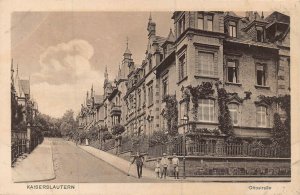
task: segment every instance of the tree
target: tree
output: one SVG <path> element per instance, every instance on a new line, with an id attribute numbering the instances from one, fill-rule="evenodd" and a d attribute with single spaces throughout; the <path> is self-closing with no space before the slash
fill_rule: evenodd
<path id="1" fill-rule="evenodd" d="M 168 141 L 168 136 L 166 135 L 164 131 L 154 131 L 152 135 L 150 136 L 150 140 L 148 141 L 150 141 L 149 145 L 152 146 L 156 145 L 163 144 L 167 143 L 169 140 Z"/>
<path id="2" fill-rule="evenodd" d="M 103 141 L 105 141 L 111 139 L 112 139 L 112 134 L 108 131 L 104 131 L 103 134 L 103 138 L 102 136 Z"/>
<path id="3" fill-rule="evenodd" d="M 71 134 L 73 134 L 71 133 L 77 129 L 77 125 L 75 120 L 74 119 L 74 114 L 73 110 L 67 110 L 60 120 L 61 122 L 59 128 L 60 131 L 63 136 L 67 136 Z"/>
<path id="4" fill-rule="evenodd" d="M 113 126 L 112 129 L 112 134 L 117 136 L 122 134 L 125 130 L 124 126 L 120 124 L 117 124 Z"/>
<path id="5" fill-rule="evenodd" d="M 23 112 L 24 107 L 23 106 L 18 104 L 16 99 L 15 98 L 13 94 L 11 94 L 11 130 L 27 130 L 23 128 L 24 124 L 21 124 L 24 119 L 23 115 L 24 111 Z"/>

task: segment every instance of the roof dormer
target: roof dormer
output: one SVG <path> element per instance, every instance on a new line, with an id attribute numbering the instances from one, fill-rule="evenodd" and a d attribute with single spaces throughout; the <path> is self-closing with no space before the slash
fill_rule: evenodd
<path id="1" fill-rule="evenodd" d="M 265 42 L 266 39 L 264 38 L 266 37 L 265 32 L 265 28 L 268 23 L 264 18 L 263 14 L 263 12 L 261 17 L 258 13 L 259 12 L 254 12 L 250 11 L 252 12 L 246 12 L 246 17 L 249 22 L 243 30 L 251 37 L 253 41 L 261 42 Z"/>

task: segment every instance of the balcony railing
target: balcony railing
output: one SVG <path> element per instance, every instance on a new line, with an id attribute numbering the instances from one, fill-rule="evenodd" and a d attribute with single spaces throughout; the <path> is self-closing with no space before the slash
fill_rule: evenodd
<path id="1" fill-rule="evenodd" d="M 112 112 L 110 112 L 112 116 L 115 115 L 121 115 L 121 105 L 114 105 L 113 107 L 112 105 L 111 111 Z"/>

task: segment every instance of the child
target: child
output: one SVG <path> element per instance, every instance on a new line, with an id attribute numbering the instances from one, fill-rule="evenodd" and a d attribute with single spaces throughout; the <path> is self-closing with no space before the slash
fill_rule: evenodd
<path id="1" fill-rule="evenodd" d="M 155 164 L 155 169 L 156 177 L 159 178 L 160 176 L 160 162 L 159 158 L 158 158 Z"/>

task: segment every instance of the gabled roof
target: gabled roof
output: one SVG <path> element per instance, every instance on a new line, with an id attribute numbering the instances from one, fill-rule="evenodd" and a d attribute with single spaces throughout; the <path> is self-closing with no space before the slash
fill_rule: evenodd
<path id="1" fill-rule="evenodd" d="M 230 11 L 229 12 L 225 12 L 225 18 L 229 17 L 234 18 L 242 18 L 234 13 L 235 12 Z"/>
<path id="2" fill-rule="evenodd" d="M 171 28 L 168 36 L 163 44 L 163 45 L 167 43 L 167 42 L 174 43 L 175 41 L 175 37 L 172 31 L 172 30 Z"/>
<path id="3" fill-rule="evenodd" d="M 276 21 L 286 23 L 290 23 L 290 17 L 287 15 L 276 11 L 274 12 L 267 17 L 266 18 L 267 21 L 271 22 Z"/>

